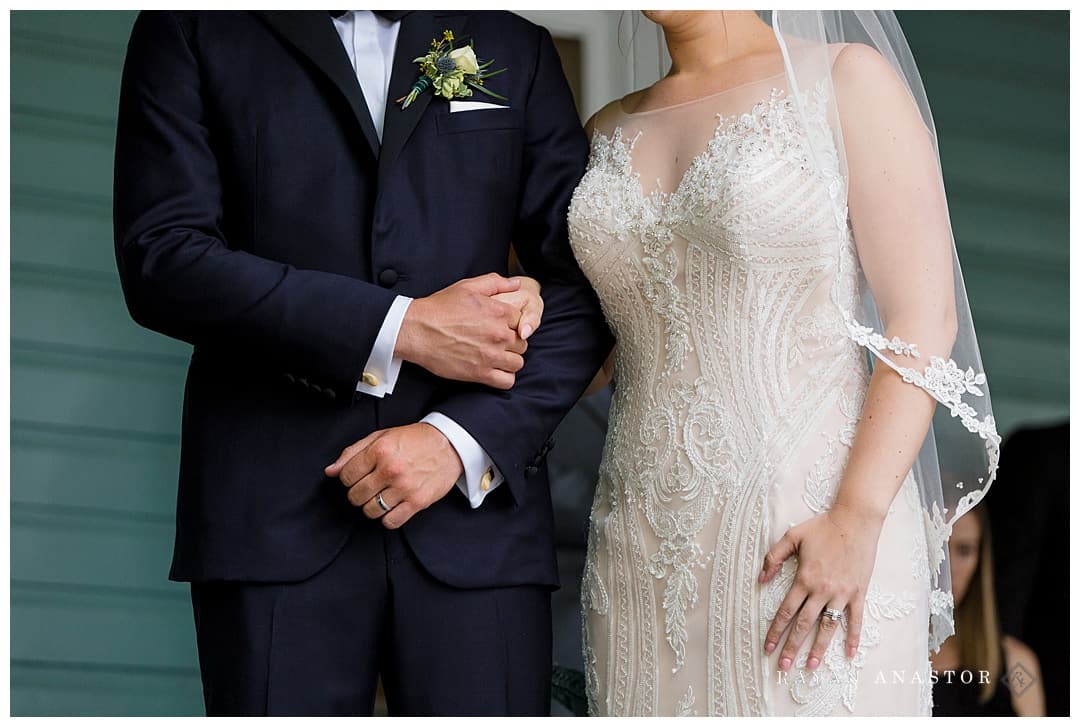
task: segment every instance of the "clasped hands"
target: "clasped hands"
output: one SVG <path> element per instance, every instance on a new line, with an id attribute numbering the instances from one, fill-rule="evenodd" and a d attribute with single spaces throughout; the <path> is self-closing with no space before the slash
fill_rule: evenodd
<path id="1" fill-rule="evenodd" d="M 459 281 L 429 296 L 415 299 L 409 306 L 399 332 L 394 356 L 415 363 L 441 378 L 483 384 L 503 391 L 512 388 L 523 365 L 528 339 L 542 322 L 543 308 L 539 282 L 527 277 L 504 277 L 494 273 Z M 395 529 L 448 493 L 463 472 L 463 465 L 453 446 L 439 430 L 430 424 L 420 422 L 375 432 L 349 446 L 324 471 L 328 477 L 337 477 L 348 490 L 348 501 L 373 519 L 381 518 L 384 527 Z"/>

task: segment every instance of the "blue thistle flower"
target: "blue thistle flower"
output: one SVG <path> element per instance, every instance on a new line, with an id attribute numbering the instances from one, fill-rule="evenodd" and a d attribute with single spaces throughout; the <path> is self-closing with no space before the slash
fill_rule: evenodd
<path id="1" fill-rule="evenodd" d="M 444 74 L 452 72 L 457 68 L 455 61 L 447 56 L 445 56 L 438 59 L 435 64 L 436 68 L 439 72 Z"/>

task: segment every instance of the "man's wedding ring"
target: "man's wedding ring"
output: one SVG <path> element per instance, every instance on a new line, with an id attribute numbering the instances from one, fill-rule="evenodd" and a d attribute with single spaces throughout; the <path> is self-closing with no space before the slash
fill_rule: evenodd
<path id="1" fill-rule="evenodd" d="M 836 622 L 841 620 L 843 616 L 843 610 L 830 608 L 825 608 L 822 615 L 822 618 L 826 618 L 832 621 Z"/>
<path id="2" fill-rule="evenodd" d="M 376 501 L 379 507 L 385 512 L 389 512 L 392 508 L 386 504 L 387 503 L 383 500 L 381 492 L 376 495 Z"/>

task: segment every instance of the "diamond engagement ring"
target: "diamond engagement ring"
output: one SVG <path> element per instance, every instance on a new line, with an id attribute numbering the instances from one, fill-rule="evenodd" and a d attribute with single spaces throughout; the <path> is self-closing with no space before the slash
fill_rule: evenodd
<path id="1" fill-rule="evenodd" d="M 843 610 L 830 608 L 825 608 L 822 614 L 822 618 L 827 618 L 835 622 L 841 620 L 843 615 Z"/>

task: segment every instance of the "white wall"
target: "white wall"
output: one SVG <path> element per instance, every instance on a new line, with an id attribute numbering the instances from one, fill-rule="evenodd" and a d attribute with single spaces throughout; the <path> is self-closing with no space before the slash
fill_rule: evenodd
<path id="1" fill-rule="evenodd" d="M 656 25 L 636 11 L 518 11 L 519 15 L 548 28 L 554 35 L 579 39 L 582 49 L 582 114 L 585 119 L 610 101 L 654 82 L 666 71 L 669 59 Z"/>

